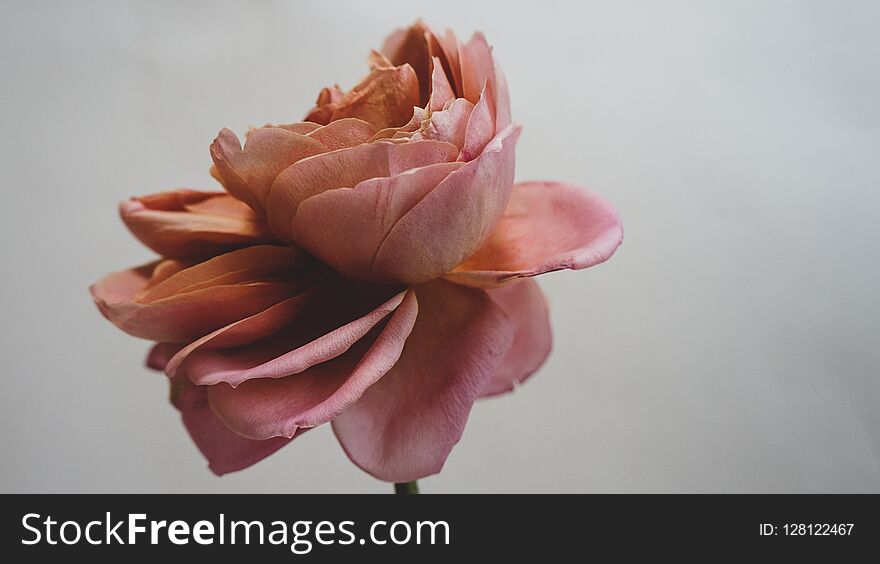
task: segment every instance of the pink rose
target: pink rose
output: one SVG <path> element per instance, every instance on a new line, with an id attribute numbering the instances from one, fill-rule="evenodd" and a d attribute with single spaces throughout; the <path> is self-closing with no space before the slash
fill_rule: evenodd
<path id="1" fill-rule="evenodd" d="M 267 126 L 249 132 L 243 147 L 234 133 L 224 128 L 211 146 L 214 175 L 226 192 L 173 191 L 134 199 L 121 205 L 121 216 L 133 234 L 163 257 L 154 263 L 108 275 L 91 287 L 96 304 L 107 318 L 127 333 L 156 342 L 147 364 L 168 373 L 173 400 L 194 440 L 216 474 L 239 470 L 261 460 L 308 429 L 329 422 L 350 459 L 378 479 L 403 483 L 438 472 L 462 433 L 474 400 L 510 391 L 537 370 L 551 350 L 551 337 L 546 302 L 532 276 L 553 270 L 586 268 L 608 259 L 622 240 L 622 227 L 612 206 L 586 189 L 558 182 L 513 183 L 515 146 L 521 126 L 511 122 L 507 84 L 482 33 L 463 44 L 450 32 L 440 36 L 419 23 L 391 34 L 381 52 L 372 52 L 370 73 L 352 89 L 325 88 L 304 122 Z"/>

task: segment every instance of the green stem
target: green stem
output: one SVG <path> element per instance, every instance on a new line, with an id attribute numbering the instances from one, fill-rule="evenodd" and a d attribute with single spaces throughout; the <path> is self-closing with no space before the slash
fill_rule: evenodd
<path id="1" fill-rule="evenodd" d="M 395 483 L 395 494 L 419 494 L 419 490 L 417 481 L 410 481 L 412 482 L 399 483 Z"/>

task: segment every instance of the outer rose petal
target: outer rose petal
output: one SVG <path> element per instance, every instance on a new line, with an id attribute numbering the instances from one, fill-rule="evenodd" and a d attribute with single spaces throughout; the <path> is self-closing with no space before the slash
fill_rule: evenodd
<path id="1" fill-rule="evenodd" d="M 251 440 L 234 433 L 214 414 L 209 405 L 207 397 L 207 388 L 192 385 L 184 380 L 171 381 L 172 393 L 172 403 L 180 411 L 184 425 L 198 448 L 208 461 L 210 470 L 218 476 L 246 468 L 265 458 L 293 440 L 280 437 L 267 440 Z"/>
<path id="2" fill-rule="evenodd" d="M 276 240 L 265 224 L 248 206 L 223 192 L 204 192 L 184 189 L 134 198 L 120 204 L 120 214 L 127 227 L 141 242 L 164 257 L 173 258 L 197 258 L 208 257 L 246 246 L 272 242 Z"/>
<path id="3" fill-rule="evenodd" d="M 504 358 L 482 390 L 481 397 L 487 397 L 512 391 L 515 385 L 523 382 L 541 367 L 552 349 L 552 335 L 547 301 L 537 283 L 529 278 L 519 282 L 487 291 L 493 300 L 503 309 L 515 326 L 513 343 Z"/>
<path id="4" fill-rule="evenodd" d="M 439 472 L 450 451 L 460 438 L 472 405 L 489 381 L 511 344 L 513 337 L 513 328 L 507 316 L 485 291 L 468 289 L 441 281 L 415 287 L 420 305 L 419 319 L 396 366 L 365 393 L 360 400 L 333 421 L 334 431 L 348 456 L 363 470 L 379 479 L 391 482 L 406 482 Z"/>
<path id="5" fill-rule="evenodd" d="M 308 271 L 301 273 L 302 265 L 298 265 L 290 258 L 300 254 L 292 249 L 281 247 L 250 247 L 225 254 L 189 268 L 174 261 L 157 262 L 106 276 L 90 288 L 96 304 L 104 315 L 119 328 L 135 336 L 160 342 L 189 342 L 240 319 L 250 316 L 302 291 L 310 282 Z M 266 280 L 250 279 L 249 274 L 265 276 Z M 290 262 L 278 260 L 286 256 Z M 245 260 L 253 260 L 247 268 Z M 281 280 L 274 280 L 278 276 L 287 277 Z M 220 276 L 216 272 L 228 272 Z"/>
<path id="6" fill-rule="evenodd" d="M 284 300 L 256 314 L 221 328 L 183 347 L 178 346 L 158 369 L 165 370 L 167 375 L 172 378 L 178 377 L 182 367 L 184 373 L 188 372 L 183 365 L 193 352 L 204 349 L 239 347 L 257 342 L 273 335 L 289 324 L 297 320 L 302 310 L 307 306 L 314 289 L 313 287 L 303 293 Z M 217 383 L 196 381 L 197 384 Z"/>
<path id="7" fill-rule="evenodd" d="M 317 426 L 333 419 L 361 397 L 365 391 L 391 369 L 397 361 L 416 320 L 418 309 L 416 297 L 412 290 L 408 292 L 383 329 L 378 327 L 342 356 L 314 366 L 304 372 L 279 379 L 262 379 L 250 380 L 235 389 L 223 383 L 209 388 L 209 399 L 214 410 L 228 426 L 244 436 L 256 439 L 265 439 L 278 436 L 292 437 L 300 428 Z"/>
<path id="8" fill-rule="evenodd" d="M 622 226 L 615 210 L 606 200 L 592 192 L 574 185 L 558 182 L 523 182 L 514 186 L 508 206 L 492 235 L 478 251 L 446 276 L 448 280 L 467 285 L 481 287 L 492 287 L 519 278 L 567 268 L 582 269 L 601 263 L 611 256 L 622 241 L 623 233 Z"/>
<path id="9" fill-rule="evenodd" d="M 230 129 L 223 129 L 212 144 L 210 150 L 216 168 L 227 191 L 261 213 L 265 210 L 266 199 L 271 185 L 277 175 L 290 165 L 305 157 L 327 152 L 328 148 L 317 140 L 279 127 L 266 127 L 254 131 L 248 135 L 243 149 L 238 138 Z"/>
<path id="10" fill-rule="evenodd" d="M 440 162 L 455 161 L 459 151 L 456 146 L 446 142 L 432 140 L 401 144 L 382 141 L 340 150 L 300 161 L 289 167 L 277 177 L 271 188 L 268 200 L 268 223 L 273 232 L 285 241 L 293 242 L 293 220 L 299 205 L 308 198 L 331 189 L 355 186 L 365 179 L 391 176 L 410 169 Z"/>
<path id="11" fill-rule="evenodd" d="M 223 382 L 235 387 L 248 380 L 265 378 L 276 379 L 300 373 L 316 365 L 330 360 L 343 354 L 400 306 L 405 297 L 404 291 L 373 308 L 374 298 L 363 296 L 363 303 L 344 303 L 347 297 L 339 295 L 333 296 L 319 291 L 285 330 L 270 338 L 246 347 L 213 349 L 205 347 L 210 345 L 209 337 L 199 340 L 204 348 L 198 349 L 198 341 L 194 351 L 187 347 L 173 359 L 168 369 L 174 369 L 179 361 L 182 369 L 194 384 L 207 385 Z"/>
<path id="12" fill-rule="evenodd" d="M 377 251 L 373 271 L 376 280 L 421 283 L 438 277 L 475 252 L 489 236 L 506 207 L 513 181 L 514 169 L 514 148 L 521 127 L 512 125 L 501 133 L 487 145 L 482 155 L 451 174 L 400 219 L 389 232 Z"/>

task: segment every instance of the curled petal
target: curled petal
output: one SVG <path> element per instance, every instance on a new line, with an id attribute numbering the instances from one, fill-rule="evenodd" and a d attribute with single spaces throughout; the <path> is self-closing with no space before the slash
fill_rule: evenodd
<path id="1" fill-rule="evenodd" d="M 127 227 L 145 245 L 163 256 L 170 258 L 203 258 L 250 245 L 272 242 L 276 240 L 265 224 L 248 206 L 225 193 L 219 192 L 205 192 L 183 189 L 134 198 L 120 204 L 120 214 Z"/>
<path id="2" fill-rule="evenodd" d="M 449 143 L 434 140 L 400 144 L 396 144 L 385 141 L 361 145 L 324 154 L 300 161 L 289 167 L 279 175 L 273 184 L 268 199 L 268 224 L 276 235 L 286 241 L 293 242 L 293 220 L 299 204 L 310 197 L 335 188 L 356 186 L 359 182 L 371 178 L 391 176 L 407 170 L 435 163 L 454 161 L 459 151 L 457 147 Z"/>
<path id="3" fill-rule="evenodd" d="M 403 125 L 409 121 L 413 113 L 413 107 L 419 105 L 419 83 L 416 73 L 410 65 L 406 64 L 398 67 L 382 68 L 373 69 L 370 74 L 343 97 L 338 103 L 331 116 L 331 121 L 348 117 L 357 118 L 372 124 L 378 129 Z"/>
<path id="4" fill-rule="evenodd" d="M 457 97 L 465 97 L 464 90 L 461 66 L 461 62 L 459 54 L 460 50 L 460 42 L 452 31 L 447 29 L 443 35 L 435 35 L 434 39 L 439 47 L 443 55 L 443 60 L 447 61 L 449 71 L 450 81 L 454 88 Z"/>
<path id="5" fill-rule="evenodd" d="M 184 377 L 188 376 L 186 362 L 194 352 L 206 349 L 240 347 L 254 343 L 270 337 L 298 319 L 300 314 L 308 305 L 316 287 L 312 287 L 302 293 L 279 302 L 268 308 L 253 315 L 223 327 L 182 347 L 178 347 L 160 368 L 171 378 L 177 378 L 182 371 Z M 199 378 L 198 374 L 207 372 L 203 369 L 198 371 L 198 360 L 191 379 L 197 384 L 211 384 L 219 382 L 221 378 Z M 228 370 L 228 364 L 222 366 L 221 370 Z"/>
<path id="6" fill-rule="evenodd" d="M 439 472 L 450 451 L 461 437 L 470 409 L 508 350 L 513 338 L 512 326 L 501 308 L 483 290 L 467 289 L 440 280 L 416 288 L 420 309 L 418 320 L 398 362 L 384 377 L 368 389 L 361 399 L 333 421 L 333 428 L 344 450 L 354 463 L 373 476 L 389 482 L 406 482 Z"/>
<path id="7" fill-rule="evenodd" d="M 218 256 L 203 263 L 191 266 L 174 261 L 162 261 L 110 274 L 89 288 L 100 311 L 119 328 L 135 336 L 161 342 L 189 342 L 231 323 L 252 315 L 304 290 L 311 282 L 308 264 L 302 263 L 302 253 L 286 247 L 255 246 Z"/>
<path id="8" fill-rule="evenodd" d="M 320 92 L 315 105 L 304 118 L 306 122 L 313 122 L 322 125 L 328 124 L 331 120 L 333 112 L 338 106 L 339 103 L 345 94 L 337 84 L 332 87 L 325 87 Z"/>
<path id="9" fill-rule="evenodd" d="M 488 397 L 512 391 L 515 385 L 522 383 L 539 369 L 551 352 L 552 344 L 552 334 L 547 301 L 535 280 L 527 279 L 514 284 L 488 290 L 488 294 L 504 311 L 510 319 L 515 329 L 512 345 L 497 368 L 481 390 L 481 397 Z"/>
<path id="10" fill-rule="evenodd" d="M 622 241 L 623 233 L 622 226 L 615 210 L 605 199 L 590 191 L 574 185 L 558 182 L 523 182 L 514 186 L 508 206 L 493 233 L 480 249 L 446 276 L 449 280 L 470 286 L 491 287 L 522 277 L 527 277 L 562 269 L 583 269 L 603 262 L 611 256 Z"/>
<path id="11" fill-rule="evenodd" d="M 270 187 L 277 175 L 290 165 L 306 157 L 326 152 L 328 148 L 315 139 L 286 129 L 275 127 L 267 127 L 253 131 L 247 138 L 243 149 L 238 138 L 230 129 L 223 129 L 211 145 L 211 154 L 217 171 L 225 188 L 228 192 L 260 213 L 265 211 L 266 198 Z"/>
<path id="12" fill-rule="evenodd" d="M 261 378 L 278 379 L 303 372 L 312 367 L 342 355 L 400 306 L 405 297 L 404 291 L 373 307 L 376 291 L 371 291 L 374 297 L 359 293 L 360 300 L 357 304 L 355 296 L 344 296 L 323 287 L 290 321 L 288 327 L 272 337 L 250 345 L 231 348 L 216 348 L 217 343 L 206 339 L 200 344 L 182 350 L 169 364 L 168 370 L 176 368 L 175 364 L 180 363 L 180 368 L 194 384 L 207 385 L 223 382 L 235 387 L 248 380 Z"/>
<path id="13" fill-rule="evenodd" d="M 514 168 L 514 146 L 519 134 L 519 126 L 510 126 L 488 145 L 481 156 L 453 172 L 432 190 L 396 222 L 378 248 L 372 271 L 376 280 L 418 283 L 438 277 L 475 252 L 490 234 L 506 206 L 513 180 Z"/>
<path id="14" fill-rule="evenodd" d="M 388 36 L 382 48 L 382 52 L 394 67 L 407 64 L 412 67 L 418 80 L 419 86 L 418 104 L 412 104 L 422 107 L 426 105 L 431 94 L 431 59 L 427 37 L 428 29 L 421 21 L 407 28 L 397 30 Z"/>
<path id="15" fill-rule="evenodd" d="M 228 426 L 244 436 L 256 439 L 265 439 L 278 436 L 292 437 L 302 428 L 313 427 L 332 420 L 359 399 L 365 391 L 391 369 L 397 361 L 415 322 L 418 310 L 415 294 L 409 290 L 384 327 L 375 327 L 370 334 L 341 356 L 314 366 L 303 372 L 279 379 L 261 379 L 249 380 L 236 388 L 223 384 L 209 387 L 209 400 L 216 413 Z"/>
<path id="16" fill-rule="evenodd" d="M 183 423 L 200 452 L 208 461 L 210 470 L 218 476 L 246 468 L 265 458 L 293 440 L 281 437 L 265 440 L 254 440 L 245 438 L 229 429 L 214 413 L 210 408 L 207 396 L 207 388 L 192 385 L 184 380 L 171 381 L 173 405 L 180 411 Z"/>

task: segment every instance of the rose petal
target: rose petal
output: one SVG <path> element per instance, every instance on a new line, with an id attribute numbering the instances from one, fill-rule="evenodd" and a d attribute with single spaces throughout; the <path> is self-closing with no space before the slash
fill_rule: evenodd
<path id="1" fill-rule="evenodd" d="M 379 479 L 391 482 L 407 482 L 439 472 L 452 448 L 460 438 L 472 405 L 508 350 L 513 338 L 513 329 L 506 315 L 484 291 L 459 287 L 439 280 L 416 288 L 420 309 L 418 321 L 397 364 L 362 396 L 360 400 L 334 420 L 333 428 L 348 457 L 363 470 Z"/>
<path id="2" fill-rule="evenodd" d="M 488 397 L 512 391 L 514 386 L 523 382 L 541 367 L 551 351 L 552 345 L 552 335 L 547 301 L 535 280 L 527 279 L 504 287 L 488 290 L 489 295 L 506 313 L 515 327 L 513 342 L 505 357 L 481 390 L 481 397 Z"/>
<path id="3" fill-rule="evenodd" d="M 268 199 L 268 225 L 277 236 L 288 242 L 293 242 L 293 219 L 300 203 L 310 197 L 331 189 L 356 186 L 359 182 L 371 178 L 391 176 L 410 169 L 440 162 L 454 161 L 459 151 L 457 147 L 449 143 L 434 140 L 400 144 L 396 144 L 385 141 L 360 145 L 303 160 L 289 167 L 279 175 L 273 184 Z"/>
<path id="4" fill-rule="evenodd" d="M 494 101 L 492 97 L 491 86 L 487 83 L 476 105 L 470 114 L 466 126 L 464 142 L 459 160 L 469 161 L 480 155 L 486 146 L 495 136 L 495 118 Z"/>
<path id="5" fill-rule="evenodd" d="M 475 252 L 487 238 L 505 209 L 513 181 L 514 165 L 514 147 L 520 131 L 519 126 L 510 126 L 487 145 L 482 155 L 451 174 L 406 213 L 391 229 L 377 251 L 373 269 L 375 279 L 379 280 L 418 283 L 438 277 Z"/>
<path id="6" fill-rule="evenodd" d="M 172 391 L 172 403 L 180 411 L 183 423 L 197 447 L 209 463 L 210 470 L 218 476 L 246 468 L 265 458 L 293 440 L 280 437 L 266 440 L 254 440 L 248 439 L 230 430 L 211 410 L 207 397 L 207 388 L 192 385 L 184 380 L 171 381 Z"/>
<path id="7" fill-rule="evenodd" d="M 397 30 L 388 36 L 382 48 L 382 53 L 387 56 L 392 65 L 397 66 L 408 64 L 414 69 L 419 85 L 418 106 L 424 107 L 428 101 L 431 91 L 431 61 L 426 34 L 428 30 L 424 23 L 419 22 L 408 28 Z"/>
<path id="8" fill-rule="evenodd" d="M 120 204 L 120 214 L 127 227 L 145 245 L 161 255 L 170 258 L 200 258 L 212 256 L 249 245 L 273 242 L 275 238 L 264 223 L 249 207 L 224 192 L 205 192 L 183 189 L 134 198 Z"/>
<path id="9" fill-rule="evenodd" d="M 517 278 L 531 276 L 562 269 L 582 269 L 604 262 L 612 255 L 622 241 L 623 233 L 622 226 L 615 210 L 605 199 L 590 191 L 574 185 L 558 182 L 523 182 L 515 185 L 507 208 L 492 235 L 480 249 L 445 277 L 449 280 L 466 285 L 481 287 L 496 286 Z"/>
<path id="10" fill-rule="evenodd" d="M 359 280 L 377 280 L 373 268 L 378 250 L 396 223 L 432 190 L 449 175 L 462 167 L 465 163 L 440 163 L 403 172 L 394 176 L 369 179 L 359 183 L 353 188 L 340 188 L 327 191 L 307 199 L 300 205 L 294 220 L 294 238 L 302 247 L 339 272 Z"/>
<path id="11" fill-rule="evenodd" d="M 322 125 L 328 124 L 331 120 L 332 114 L 345 94 L 337 84 L 330 88 L 324 87 L 320 92 L 315 105 L 308 113 L 304 119 L 308 122 L 313 122 Z"/>
<path id="12" fill-rule="evenodd" d="M 170 378 L 187 377 L 187 371 L 185 367 L 181 370 L 183 364 L 193 352 L 204 349 L 238 347 L 251 344 L 267 338 L 277 333 L 297 319 L 302 310 L 307 307 L 316 287 L 314 286 L 302 293 L 277 303 L 263 311 L 221 328 L 183 347 L 178 346 L 162 367 Z M 203 381 L 193 378 L 197 384 L 216 383 L 210 379 Z"/>
<path id="13" fill-rule="evenodd" d="M 378 129 L 400 126 L 408 122 L 413 113 L 413 107 L 419 105 L 419 83 L 415 70 L 408 63 L 398 67 L 382 68 L 373 69 L 370 74 L 343 97 L 333 111 L 331 121 L 348 117 L 358 118 L 372 124 Z"/>
<path id="14" fill-rule="evenodd" d="M 250 206 L 258 212 L 263 213 L 269 189 L 276 176 L 290 165 L 305 157 L 327 152 L 328 148 L 315 139 L 281 128 L 270 127 L 258 129 L 250 134 L 243 149 L 237 136 L 228 129 L 223 129 L 211 145 L 211 153 L 216 169 L 220 176 L 227 191 Z"/>
<path id="15" fill-rule="evenodd" d="M 231 323 L 254 314 L 302 291 L 309 282 L 309 271 L 302 265 L 272 261 L 277 253 L 266 253 L 264 247 L 251 247 L 219 256 L 189 268 L 181 268 L 172 261 L 158 262 L 111 274 L 100 280 L 90 288 L 94 299 L 102 314 L 121 329 L 135 336 L 161 342 L 189 342 Z M 215 272 L 225 270 L 225 265 L 240 266 L 242 255 L 257 260 L 271 260 L 275 270 L 262 270 L 273 275 L 264 280 L 224 281 Z M 172 262 L 170 277 L 162 266 Z M 150 284 L 154 276 L 163 280 L 157 284 Z M 256 269 L 266 266 L 255 262 Z"/>
<path id="16" fill-rule="evenodd" d="M 453 101 L 441 111 L 433 112 L 430 117 L 422 122 L 420 129 L 411 136 L 412 142 L 424 139 L 430 139 L 449 142 L 460 148 L 464 147 L 466 131 L 470 117 L 474 109 L 474 104 L 463 98 L 458 98 Z M 460 154 L 459 160 L 472 160 L 461 158 Z"/>
<path id="17" fill-rule="evenodd" d="M 171 358 L 181 349 L 180 343 L 156 343 L 148 353 L 145 363 L 148 368 L 159 371 L 164 371 Z"/>
<path id="18" fill-rule="evenodd" d="M 437 111 L 443 109 L 446 103 L 456 98 L 455 94 L 446 74 L 443 69 L 442 64 L 439 58 L 433 56 L 432 63 L 430 98 L 429 106 L 431 111 Z"/>
<path id="19" fill-rule="evenodd" d="M 332 151 L 357 145 L 368 142 L 378 132 L 376 127 L 362 120 L 354 118 L 346 118 L 334 121 L 311 132 L 307 136 L 318 141 Z"/>
<path id="20" fill-rule="evenodd" d="M 274 336 L 249 346 L 232 348 L 203 348 L 193 351 L 182 361 L 181 370 L 194 383 L 201 385 L 225 382 L 235 387 L 248 380 L 261 378 L 276 379 L 303 372 L 313 366 L 340 356 L 399 307 L 405 296 L 405 292 L 401 292 L 376 306 L 375 289 L 369 290 L 374 296 L 367 296 L 363 291 L 357 292 L 351 284 L 341 285 L 331 285 L 336 291 L 323 287 L 291 322 L 288 328 Z M 346 287 L 358 294 L 344 295 L 338 291 Z"/>
<path id="21" fill-rule="evenodd" d="M 209 387 L 209 400 L 216 413 L 228 426 L 246 437 L 264 439 L 279 436 L 292 436 L 302 427 L 313 427 L 332 420 L 357 400 L 365 391 L 385 374 L 397 361 L 416 319 L 418 306 L 415 294 L 409 290 L 382 330 L 377 327 L 371 333 L 376 336 L 363 339 L 343 355 L 286 378 L 249 380 L 236 389 L 224 384 Z"/>
<path id="22" fill-rule="evenodd" d="M 451 82 L 455 89 L 456 97 L 465 97 L 464 91 L 461 67 L 461 63 L 459 54 L 460 50 L 460 42 L 452 31 L 447 29 L 442 36 L 436 35 L 435 38 L 441 49 L 449 65 Z"/>
<path id="23" fill-rule="evenodd" d="M 323 126 L 318 123 L 307 121 L 303 122 L 298 122 L 289 124 L 267 125 L 264 127 L 275 127 L 287 130 L 297 134 L 306 135 Z"/>
<path id="24" fill-rule="evenodd" d="M 459 55 L 462 77 L 464 96 L 472 102 L 476 103 L 485 85 L 488 84 L 492 93 L 494 104 L 496 134 L 511 124 L 509 94 L 506 80 L 500 68 L 494 60 L 491 49 L 482 33 L 478 32 L 465 45 L 459 44 Z"/>

